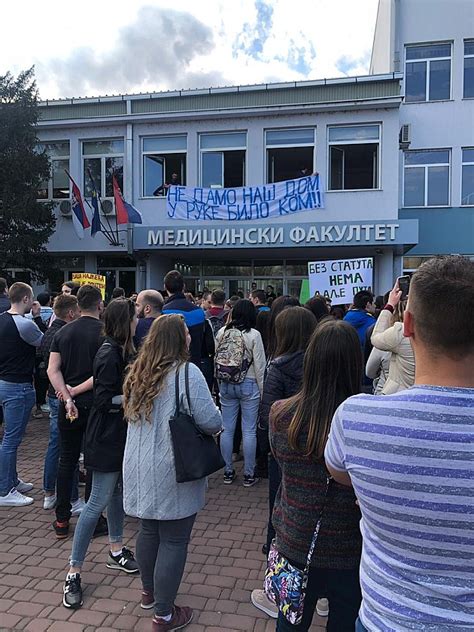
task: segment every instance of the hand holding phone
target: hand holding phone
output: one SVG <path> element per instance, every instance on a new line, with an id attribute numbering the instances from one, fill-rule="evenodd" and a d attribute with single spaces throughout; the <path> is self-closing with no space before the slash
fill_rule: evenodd
<path id="1" fill-rule="evenodd" d="M 399 289 L 401 292 L 400 300 L 406 300 L 408 296 L 410 283 L 410 276 L 406 275 L 398 277 L 398 285 Z"/>

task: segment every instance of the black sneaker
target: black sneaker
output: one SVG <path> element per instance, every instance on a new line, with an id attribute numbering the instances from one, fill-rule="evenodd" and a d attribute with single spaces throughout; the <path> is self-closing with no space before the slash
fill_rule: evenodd
<path id="1" fill-rule="evenodd" d="M 235 471 L 233 469 L 232 471 L 228 471 L 224 473 L 223 482 L 225 484 L 232 484 L 236 477 Z"/>
<path id="2" fill-rule="evenodd" d="M 66 608 L 75 609 L 80 608 L 83 604 L 83 597 L 81 585 L 81 581 L 80 574 L 76 573 L 68 578 L 66 578 L 63 589 L 63 604 Z"/>
<path id="3" fill-rule="evenodd" d="M 258 477 L 249 475 L 244 475 L 243 486 L 246 487 L 250 487 L 258 483 L 259 479 Z"/>
<path id="4" fill-rule="evenodd" d="M 121 570 L 128 574 L 138 573 L 139 569 L 136 561 L 134 557 L 133 552 L 125 547 L 123 547 L 120 555 L 116 556 L 112 555 L 112 552 L 109 552 L 107 563 L 108 568 Z"/>
<path id="5" fill-rule="evenodd" d="M 101 536 L 108 535 L 108 526 L 107 521 L 105 517 L 101 515 L 99 518 L 98 522 L 94 531 L 92 538 L 100 537 Z"/>
<path id="6" fill-rule="evenodd" d="M 56 520 L 53 523 L 53 527 L 55 531 L 57 539 L 64 539 L 68 537 L 69 529 L 69 521 L 60 522 Z"/>

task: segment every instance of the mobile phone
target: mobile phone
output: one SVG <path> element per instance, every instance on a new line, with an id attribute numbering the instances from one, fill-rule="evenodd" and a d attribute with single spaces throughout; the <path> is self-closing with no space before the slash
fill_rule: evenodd
<path id="1" fill-rule="evenodd" d="M 409 292 L 410 280 L 410 276 L 406 275 L 398 277 L 398 286 L 402 293 L 400 299 L 401 300 L 406 300 L 407 297 Z"/>

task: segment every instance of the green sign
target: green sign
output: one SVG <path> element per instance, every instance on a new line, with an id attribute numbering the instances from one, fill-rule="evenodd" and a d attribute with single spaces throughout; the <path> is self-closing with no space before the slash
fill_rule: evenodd
<path id="1" fill-rule="evenodd" d="M 310 298 L 310 292 L 309 279 L 303 279 L 302 281 L 299 300 L 301 305 L 304 305 Z"/>

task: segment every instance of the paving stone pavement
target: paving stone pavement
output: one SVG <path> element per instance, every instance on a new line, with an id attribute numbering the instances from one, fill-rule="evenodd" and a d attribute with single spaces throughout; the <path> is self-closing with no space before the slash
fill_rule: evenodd
<path id="1" fill-rule="evenodd" d="M 0 630 L 24 630 L 31 632 L 104 632 L 132 630 L 139 632 L 151 630 L 151 613 L 139 607 L 141 585 L 138 577 L 131 577 L 106 567 L 107 539 L 103 537 L 92 541 L 83 569 L 84 605 L 79 611 L 69 611 L 61 605 L 63 582 L 72 540 L 57 541 L 51 526 L 55 512 L 42 510 L 42 483 L 43 461 L 48 439 L 49 419 L 45 416 L 41 419 L 31 419 L 19 450 L 18 471 L 22 480 L 34 483 L 34 504 L 23 508 L 0 508 Z M 266 523 L 266 480 L 249 489 L 242 488 L 240 476 L 232 486 L 223 486 L 218 475 L 211 479 L 206 508 L 198 516 L 189 549 L 187 565 L 177 600 L 178 604 L 191 606 L 195 612 L 194 621 L 185 629 L 189 632 L 269 632 L 275 629 L 275 622 L 253 607 L 250 601 L 250 591 L 261 586 L 265 561 L 261 551 Z M 124 541 L 133 548 L 138 524 L 134 518 L 126 518 Z M 315 615 L 312 632 L 325 630 L 325 620 Z"/>

